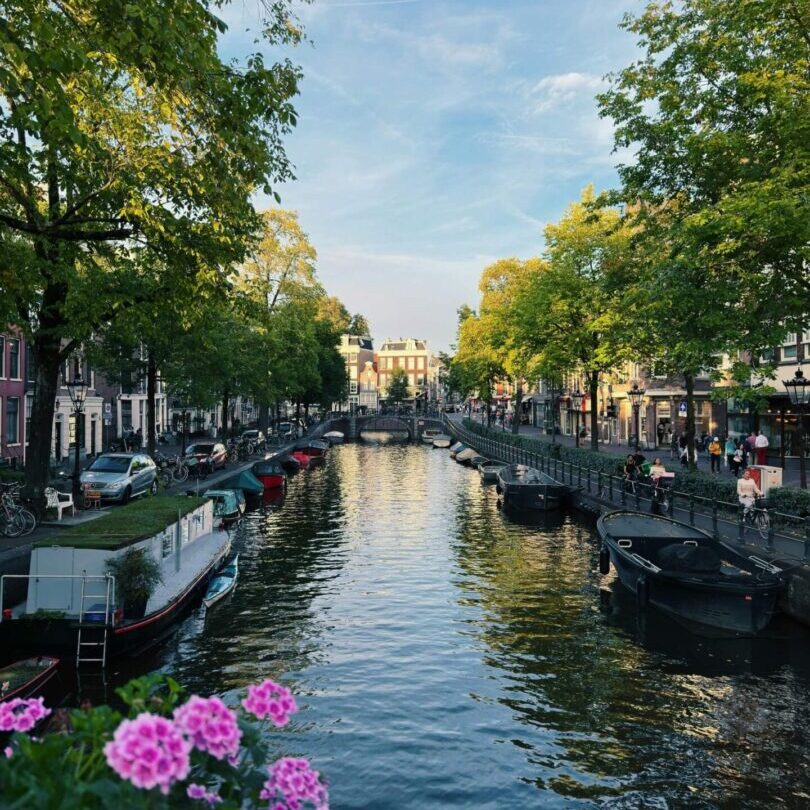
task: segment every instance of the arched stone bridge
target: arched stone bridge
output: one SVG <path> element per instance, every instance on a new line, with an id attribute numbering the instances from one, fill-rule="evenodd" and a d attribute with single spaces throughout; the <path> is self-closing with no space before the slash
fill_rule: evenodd
<path id="1" fill-rule="evenodd" d="M 320 424 L 313 435 L 321 436 L 330 431 L 336 430 L 344 433 L 347 440 L 355 440 L 359 438 L 361 433 L 365 431 L 407 432 L 409 439 L 413 441 L 420 441 L 424 430 L 429 429 L 443 429 L 442 421 L 438 418 L 431 417 L 404 415 L 369 415 L 365 416 L 344 416 L 328 419 Z"/>

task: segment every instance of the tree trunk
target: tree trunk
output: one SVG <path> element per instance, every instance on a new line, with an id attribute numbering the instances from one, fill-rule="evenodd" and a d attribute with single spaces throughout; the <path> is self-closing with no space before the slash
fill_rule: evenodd
<path id="1" fill-rule="evenodd" d="M 519 379 L 515 381 L 515 394 L 513 420 L 511 430 L 513 434 L 519 434 L 521 416 L 522 396 L 522 380 Z"/>
<path id="2" fill-rule="evenodd" d="M 266 434 L 268 433 L 270 420 L 270 409 L 268 405 L 264 404 L 259 406 L 258 417 L 258 429 Z"/>
<path id="3" fill-rule="evenodd" d="M 555 395 L 555 390 L 553 386 L 551 386 L 551 396 L 550 400 L 551 406 L 551 443 L 556 445 L 556 424 L 557 402 Z"/>
<path id="4" fill-rule="evenodd" d="M 697 469 L 695 451 L 695 422 L 694 399 L 694 378 L 692 374 L 684 374 L 686 394 L 687 413 L 686 420 L 686 434 L 687 450 L 689 462 L 689 468 L 692 472 Z"/>
<path id="5" fill-rule="evenodd" d="M 149 352 L 147 364 L 147 451 L 150 457 L 154 458 L 156 453 L 156 393 L 157 371 L 155 360 L 151 352 Z"/>
<path id="6" fill-rule="evenodd" d="M 591 438 L 591 450 L 595 452 L 599 452 L 598 399 L 599 371 L 592 371 L 589 375 L 589 383 L 590 405 L 591 409 L 590 416 Z"/>
<path id="7" fill-rule="evenodd" d="M 222 398 L 222 436 L 223 440 L 227 440 L 228 436 L 228 413 L 230 401 L 230 395 L 229 388 L 226 386 L 223 391 Z"/>
<path id="8" fill-rule="evenodd" d="M 44 490 L 48 484 L 50 476 L 49 463 L 50 463 L 55 403 L 58 387 L 61 359 L 59 338 L 47 333 L 39 332 L 32 342 L 32 359 L 35 365 L 36 377 L 30 424 L 29 446 L 26 463 L 26 483 L 32 497 L 40 502 L 44 497 Z"/>

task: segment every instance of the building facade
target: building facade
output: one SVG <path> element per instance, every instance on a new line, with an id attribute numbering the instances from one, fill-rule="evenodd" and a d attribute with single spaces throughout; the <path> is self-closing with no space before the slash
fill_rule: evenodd
<path id="1" fill-rule="evenodd" d="M 376 355 L 377 360 L 378 382 L 380 398 L 385 399 L 394 369 L 401 368 L 407 373 L 410 399 L 415 403 L 418 399 L 426 403 L 431 400 L 435 401 L 439 399 L 440 365 L 428 347 L 427 341 L 413 338 L 401 339 L 384 341 Z"/>
<path id="2" fill-rule="evenodd" d="M 26 345 L 22 334 L 14 329 L 0 335 L 0 458 L 15 466 L 24 464 L 25 454 L 25 407 L 26 373 L 25 369 Z"/>
<path id="3" fill-rule="evenodd" d="M 368 336 L 360 336 L 343 334 L 338 349 L 346 364 L 347 384 L 347 399 L 349 410 L 353 410 L 361 406 L 360 385 L 360 375 L 366 368 L 366 364 L 374 361 L 373 340 Z"/>

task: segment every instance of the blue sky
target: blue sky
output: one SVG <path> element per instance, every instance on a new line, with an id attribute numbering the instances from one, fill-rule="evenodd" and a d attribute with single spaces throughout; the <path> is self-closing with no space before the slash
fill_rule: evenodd
<path id="1" fill-rule="evenodd" d="M 482 269 L 490 262 L 506 256 L 528 257 L 542 252 L 544 224 L 556 220 L 589 182 L 601 190 L 616 183 L 610 122 L 599 120 L 594 100 L 605 74 L 626 64 L 635 54 L 633 39 L 617 26 L 624 12 L 642 8 L 640 0 L 319 0 L 301 11 L 311 42 L 293 53 L 305 76 L 297 103 L 300 124 L 286 143 L 298 180 L 279 189 L 284 207 L 296 209 L 319 254 L 319 274 L 328 291 L 368 317 L 376 340 L 409 335 L 427 338 L 434 349 L 446 349 L 454 338 L 458 305 L 477 302 L 476 283 Z M 241 57 L 253 49 L 257 0 L 239 0 L 222 15 L 231 27 L 224 44 L 225 54 Z"/>

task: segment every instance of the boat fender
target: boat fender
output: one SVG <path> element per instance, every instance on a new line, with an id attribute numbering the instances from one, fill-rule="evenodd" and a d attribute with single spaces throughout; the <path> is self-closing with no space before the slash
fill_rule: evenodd
<path id="1" fill-rule="evenodd" d="M 610 567 L 610 558 L 608 549 L 605 546 L 601 546 L 599 554 L 599 570 L 601 574 L 605 575 L 609 573 Z"/>
<path id="2" fill-rule="evenodd" d="M 640 608 L 645 608 L 649 602 L 649 584 L 646 576 L 642 575 L 638 579 L 636 583 L 636 596 L 637 606 Z"/>

